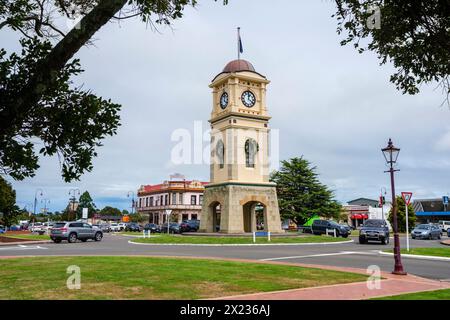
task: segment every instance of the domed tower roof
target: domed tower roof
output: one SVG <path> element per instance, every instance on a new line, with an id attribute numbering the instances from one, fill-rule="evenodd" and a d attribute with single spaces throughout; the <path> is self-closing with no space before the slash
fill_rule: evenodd
<path id="1" fill-rule="evenodd" d="M 241 60 L 234 60 L 228 63 L 225 67 L 222 72 L 225 73 L 229 73 L 243 71 L 247 71 L 256 72 L 256 71 L 253 65 L 248 61 L 240 59 Z"/>
<path id="2" fill-rule="evenodd" d="M 220 75 L 225 74 L 240 72 L 251 72 L 256 74 L 264 78 L 266 78 L 266 77 L 256 71 L 253 65 L 248 61 L 246 60 L 241 59 L 237 60 L 234 60 L 228 63 L 224 68 L 221 73 L 218 74 L 212 81 L 214 82 Z"/>

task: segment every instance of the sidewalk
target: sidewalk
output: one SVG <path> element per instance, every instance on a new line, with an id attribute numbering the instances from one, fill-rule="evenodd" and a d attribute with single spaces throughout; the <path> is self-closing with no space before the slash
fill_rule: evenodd
<path id="1" fill-rule="evenodd" d="M 391 274 L 382 271 L 382 277 L 380 289 L 369 289 L 366 282 L 343 284 L 299 289 L 251 294 L 222 297 L 214 300 L 359 300 L 410 293 L 425 291 L 431 291 L 450 288 L 450 282 L 444 282 L 422 278 L 413 275 L 401 276 Z M 361 269 L 334 267 L 327 267 L 314 265 L 296 264 L 303 267 L 310 267 L 340 271 L 366 274 L 365 270 Z"/>

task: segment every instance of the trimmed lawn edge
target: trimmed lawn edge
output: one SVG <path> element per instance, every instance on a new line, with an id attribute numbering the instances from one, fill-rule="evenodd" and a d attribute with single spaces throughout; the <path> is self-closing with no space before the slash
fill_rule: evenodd
<path id="1" fill-rule="evenodd" d="M 250 244 L 210 244 L 204 243 L 206 244 L 190 243 L 146 243 L 136 242 L 132 240 L 129 240 L 128 243 L 136 245 L 162 246 L 222 246 L 278 246 L 298 246 L 319 245 L 323 245 L 342 244 L 351 243 L 355 240 L 351 240 L 336 242 L 332 242 L 298 243 L 266 243 L 254 244 L 256 243 Z"/>
<path id="2" fill-rule="evenodd" d="M 374 297 L 367 300 L 417 300 L 417 298 L 411 297 L 411 299 L 398 299 L 396 298 L 402 297 L 413 296 L 418 294 L 422 294 L 434 293 L 438 292 L 449 291 L 450 289 L 446 288 L 447 289 L 437 289 L 439 290 L 434 289 L 418 291 L 411 292 L 397 295 L 384 296 Z M 419 299 L 425 301 L 430 300 L 434 300 L 432 299 Z"/>
<path id="3" fill-rule="evenodd" d="M 430 260 L 449 261 L 450 261 L 450 257 L 436 256 L 423 255 L 413 254 L 409 254 L 401 253 L 402 257 L 412 258 L 417 259 Z M 388 255 L 393 256 L 394 254 L 390 252 L 383 251 L 379 251 L 379 254 L 384 255 Z"/>

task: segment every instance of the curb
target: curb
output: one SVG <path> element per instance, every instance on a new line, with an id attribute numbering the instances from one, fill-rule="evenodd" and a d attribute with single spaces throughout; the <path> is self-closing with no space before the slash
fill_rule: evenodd
<path id="1" fill-rule="evenodd" d="M 199 244 L 177 243 L 140 243 L 129 240 L 127 243 L 137 245 L 160 246 L 198 246 L 221 247 L 233 247 L 248 246 L 252 247 L 259 246 L 301 246 L 320 245 L 324 245 L 343 244 L 355 242 L 352 240 L 337 242 L 333 242 L 311 243 L 284 243 L 262 244 Z"/>
<path id="2" fill-rule="evenodd" d="M 419 255 L 409 254 L 405 254 L 401 253 L 402 257 L 417 259 L 426 260 L 448 261 L 450 261 L 450 257 L 443 257 L 433 256 Z M 382 255 L 387 255 L 392 256 L 395 254 L 386 252 L 380 251 L 377 252 Z"/>

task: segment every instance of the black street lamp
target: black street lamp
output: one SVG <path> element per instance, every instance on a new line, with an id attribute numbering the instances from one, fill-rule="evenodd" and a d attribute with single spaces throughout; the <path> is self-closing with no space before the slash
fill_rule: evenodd
<path id="1" fill-rule="evenodd" d="M 38 192 L 40 196 L 43 196 L 43 190 L 39 188 L 35 191 L 34 204 L 33 213 L 34 217 L 36 214 L 37 200 Z"/>
<path id="2" fill-rule="evenodd" d="M 135 213 L 134 212 L 135 203 L 134 198 L 134 193 L 133 191 L 129 191 L 127 194 L 127 197 L 130 197 L 131 194 L 131 214 Z"/>
<path id="3" fill-rule="evenodd" d="M 399 148 L 394 147 L 393 143 L 391 139 L 389 139 L 388 146 L 382 149 L 383 154 L 390 169 L 384 172 L 390 172 L 391 183 L 392 201 L 393 227 L 394 235 L 394 253 L 395 265 L 394 269 L 393 274 L 401 275 L 405 275 L 407 274 L 404 270 L 402 265 L 401 258 L 400 246 L 398 230 L 397 211 L 397 205 L 395 193 L 394 172 L 399 171 L 394 169 L 394 166 L 397 160 L 400 150 Z"/>

